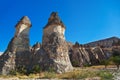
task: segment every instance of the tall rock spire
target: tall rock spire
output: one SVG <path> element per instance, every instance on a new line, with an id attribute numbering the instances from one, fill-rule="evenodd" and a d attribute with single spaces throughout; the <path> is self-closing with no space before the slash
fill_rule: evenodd
<path id="1" fill-rule="evenodd" d="M 0 56 L 0 74 L 5 74 L 3 75 L 8 74 L 9 74 L 10 71 L 15 69 L 16 68 L 20 66 L 22 66 L 26 67 L 28 65 L 29 53 L 30 53 L 29 50 L 29 31 L 31 24 L 31 23 L 28 17 L 27 16 L 23 16 L 25 17 L 22 17 L 15 27 L 16 27 L 16 31 L 14 36 L 11 40 L 6 50 L 3 55 Z"/>
<path id="2" fill-rule="evenodd" d="M 45 62 L 44 67 L 46 69 L 54 68 L 52 69 L 59 73 L 62 73 L 67 72 L 72 70 L 73 68 L 70 61 L 68 54 L 68 48 L 67 44 L 65 40 L 64 33 L 65 29 L 64 24 L 60 20 L 57 13 L 55 12 L 53 12 L 50 17 L 48 21 L 48 23 L 44 29 L 43 38 L 42 44 L 43 50 L 44 50 L 47 57 L 46 56 L 44 60 L 43 58 L 43 62 Z"/>

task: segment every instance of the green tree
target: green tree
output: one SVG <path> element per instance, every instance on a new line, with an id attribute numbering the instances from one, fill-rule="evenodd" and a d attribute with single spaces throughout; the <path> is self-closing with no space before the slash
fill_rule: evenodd
<path id="1" fill-rule="evenodd" d="M 105 70 L 109 64 L 109 59 L 107 60 L 102 60 L 100 63 L 105 66 Z"/>
<path id="2" fill-rule="evenodd" d="M 113 61 L 117 68 L 118 69 L 119 69 L 120 61 L 120 56 L 114 56 L 113 58 L 112 56 L 112 61 Z"/>

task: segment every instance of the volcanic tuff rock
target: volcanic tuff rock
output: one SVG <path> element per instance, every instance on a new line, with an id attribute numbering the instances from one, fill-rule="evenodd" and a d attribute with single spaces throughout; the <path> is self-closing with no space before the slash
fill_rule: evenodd
<path id="1" fill-rule="evenodd" d="M 75 45 L 73 45 L 69 51 L 69 54 L 71 62 L 73 66 L 81 66 L 81 67 L 85 65 L 95 65 L 101 63 L 99 62 L 107 58 L 107 56 L 106 55 L 100 47 L 86 47 L 82 45 L 78 44 L 80 43 L 75 43 Z"/>
<path id="2" fill-rule="evenodd" d="M 59 73 L 68 72 L 66 71 L 71 71 L 73 68 L 70 61 L 68 54 L 68 48 L 67 44 L 65 40 L 64 34 L 65 30 L 65 26 L 64 25 L 58 16 L 58 14 L 54 12 L 53 12 L 50 17 L 48 21 L 48 24 L 44 27 L 42 45 L 43 49 L 48 57 L 47 59 L 44 59 L 46 64 L 44 65 L 46 69 L 53 68 L 53 70 L 54 70 Z"/>
<path id="3" fill-rule="evenodd" d="M 69 48 L 69 54 L 72 65 L 75 66 L 91 65 L 95 65 L 100 64 L 101 61 L 107 59 L 113 55 L 116 53 L 114 52 L 120 53 L 120 39 L 116 37 L 113 37 L 109 38 L 93 42 L 86 44 L 84 44 L 82 45 L 77 42 Z"/>
<path id="4" fill-rule="evenodd" d="M 25 16 L 17 23 L 16 27 L 16 31 L 14 36 L 11 40 L 6 50 L 0 57 L 0 74 L 10 74 L 8 73 L 12 70 L 16 70 L 20 68 L 27 68 L 28 72 L 29 71 L 36 65 L 38 65 L 44 70 L 53 70 L 57 72 L 58 73 L 62 73 L 67 72 L 73 70 L 73 69 L 72 65 L 75 66 L 81 66 L 81 67 L 85 65 L 94 65 L 98 64 L 103 60 L 108 58 L 112 55 L 113 51 L 113 50 L 119 52 L 120 54 L 120 39 L 115 37 L 110 38 L 103 40 L 98 41 L 82 45 L 77 42 L 76 44 L 73 44 L 69 42 L 66 42 L 64 34 L 66 28 L 56 12 L 53 12 L 48 20 L 48 21 L 47 25 L 43 28 L 43 35 L 42 44 L 38 43 L 38 42 L 32 47 L 29 46 L 29 30 L 31 26 L 31 23 L 28 17 L 26 16 Z M 70 60 L 69 58 L 70 56 Z"/>
<path id="5" fill-rule="evenodd" d="M 0 74 L 9 74 L 10 71 L 15 69 L 16 68 L 20 66 L 25 66 L 26 68 L 29 63 L 29 57 L 30 53 L 29 46 L 29 31 L 31 24 L 31 23 L 28 17 L 27 16 L 23 16 L 25 17 L 22 17 L 20 21 L 18 22 L 15 28 L 16 28 L 16 31 L 14 36 L 11 40 L 8 46 L 6 51 L 0 56 Z"/>
<path id="6" fill-rule="evenodd" d="M 41 45 L 38 41 L 37 43 L 33 45 L 31 49 L 31 53 L 35 54 L 41 47 Z"/>
<path id="7" fill-rule="evenodd" d="M 59 15 L 55 12 L 53 12 L 50 17 L 46 26 L 44 27 L 43 36 L 42 44 L 39 50 L 33 52 L 32 56 L 31 57 L 31 64 L 33 64 L 29 66 L 34 67 L 33 65 L 38 65 L 44 70 L 52 70 L 58 73 L 62 73 L 67 72 L 72 70 L 73 68 L 70 61 L 68 53 L 68 49 L 67 42 L 66 43 L 64 35 L 65 27 L 64 25 L 58 16 Z"/>
<path id="8" fill-rule="evenodd" d="M 3 53 L 4 52 L 0 52 L 0 57 Z"/>
<path id="9" fill-rule="evenodd" d="M 119 45 L 120 47 L 120 39 L 116 37 L 112 37 L 110 38 L 104 39 L 92 42 L 85 44 L 85 46 L 95 47 L 96 46 L 100 46 L 104 48 L 105 47 L 110 47 L 118 45 L 117 46 Z"/>

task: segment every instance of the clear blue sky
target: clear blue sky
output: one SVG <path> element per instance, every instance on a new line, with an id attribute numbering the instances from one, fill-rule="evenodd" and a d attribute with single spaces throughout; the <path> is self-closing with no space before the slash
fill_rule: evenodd
<path id="1" fill-rule="evenodd" d="M 77 41 L 82 44 L 97 40 L 106 38 L 114 36 L 120 37 L 120 0 L 0 0 L 0 51 L 5 51 L 5 50 L 7 47 L 9 42 L 14 35 L 15 31 L 15 26 L 16 24 L 22 16 L 27 15 L 30 19 L 32 23 L 32 26 L 30 32 L 30 44 L 32 45 L 38 41 L 38 42 L 42 42 L 42 32 L 43 28 L 46 24 L 51 12 L 53 11 L 57 11 L 58 12 L 60 17 L 64 23 L 67 28 L 66 30 L 65 37 L 66 35 L 66 40 L 74 43 Z"/>

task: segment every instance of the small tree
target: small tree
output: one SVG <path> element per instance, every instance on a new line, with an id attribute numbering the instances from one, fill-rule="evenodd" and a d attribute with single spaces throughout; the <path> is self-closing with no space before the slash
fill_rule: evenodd
<path id="1" fill-rule="evenodd" d="M 119 69 L 120 61 L 120 56 L 114 56 L 116 57 L 112 57 L 112 60 L 117 67 L 117 69 Z"/>
<path id="2" fill-rule="evenodd" d="M 105 66 L 105 70 L 109 64 L 109 60 L 102 60 L 100 63 Z"/>

